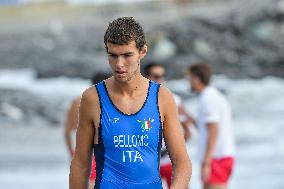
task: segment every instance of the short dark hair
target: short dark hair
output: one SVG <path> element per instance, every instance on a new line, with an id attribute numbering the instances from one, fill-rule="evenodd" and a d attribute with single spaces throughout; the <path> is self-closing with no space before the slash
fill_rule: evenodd
<path id="1" fill-rule="evenodd" d="M 196 63 L 198 64 L 194 64 L 190 66 L 189 65 L 188 71 L 189 73 L 194 75 L 197 76 L 202 83 L 207 86 L 208 85 L 210 84 L 210 80 L 212 75 L 212 71 L 208 64 L 204 63 Z"/>
<path id="2" fill-rule="evenodd" d="M 122 18 L 118 18 L 110 23 L 105 33 L 104 38 L 104 42 L 106 50 L 108 50 L 107 47 L 107 42 L 108 42 L 119 45 L 126 45 L 130 43 L 128 42 L 135 41 L 137 49 L 142 50 L 142 49 L 146 43 L 145 36 L 142 26 L 132 17 L 120 17 Z"/>
<path id="3" fill-rule="evenodd" d="M 108 78 L 108 76 L 109 78 L 111 74 L 109 73 L 105 73 L 101 72 L 103 73 L 97 73 L 92 76 L 91 81 L 93 85 L 94 85 Z"/>
<path id="4" fill-rule="evenodd" d="M 149 76 L 152 68 L 155 67 L 160 67 L 164 68 L 165 67 L 161 64 L 159 63 L 155 63 L 153 62 L 148 64 L 144 67 L 143 71 L 145 76 Z"/>

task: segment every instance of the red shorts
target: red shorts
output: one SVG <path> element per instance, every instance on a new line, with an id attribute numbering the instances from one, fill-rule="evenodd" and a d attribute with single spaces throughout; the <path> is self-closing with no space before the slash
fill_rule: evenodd
<path id="1" fill-rule="evenodd" d="M 217 159 L 213 159 L 211 163 L 211 175 L 210 175 L 206 184 L 226 184 L 228 181 L 232 172 L 234 163 L 234 158 L 232 157 L 224 157 L 226 158 Z"/>
<path id="2" fill-rule="evenodd" d="M 89 178 L 92 182 L 93 181 L 96 179 L 96 163 L 95 158 L 93 155 L 92 162 L 92 167 L 91 174 Z"/>
<path id="3" fill-rule="evenodd" d="M 161 165 L 160 168 L 160 174 L 161 178 L 164 178 L 166 180 L 168 187 L 169 188 L 171 184 L 172 174 L 172 165 L 170 162 L 169 164 Z"/>

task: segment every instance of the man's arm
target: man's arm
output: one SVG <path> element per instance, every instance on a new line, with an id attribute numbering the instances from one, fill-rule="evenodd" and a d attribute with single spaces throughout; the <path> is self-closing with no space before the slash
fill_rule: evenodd
<path id="1" fill-rule="evenodd" d="M 209 176 L 210 172 L 210 167 L 211 161 L 214 151 L 215 145 L 217 140 L 218 130 L 218 124 L 216 123 L 208 123 L 207 125 L 208 131 L 208 135 L 206 149 L 204 158 L 202 162 L 202 167 L 201 177 L 203 182 L 206 182 Z"/>
<path id="2" fill-rule="evenodd" d="M 98 119 L 100 111 L 100 106 L 95 87 L 91 87 L 83 93 L 80 105 L 79 114 L 79 123 L 77 131 L 76 140 L 76 144 L 75 153 L 71 165 L 69 179 L 69 189 L 88 189 L 88 178 L 90 174 L 91 162 L 91 154 L 94 141 L 94 135 L 95 129 L 94 124 L 98 125 L 97 124 Z"/>
<path id="3" fill-rule="evenodd" d="M 179 120 L 178 115 L 178 111 L 175 102 L 171 93 L 165 87 L 161 86 L 159 93 L 159 102 L 160 111 L 163 123 L 163 130 L 165 141 L 173 167 L 173 182 L 170 189 L 179 189 L 187 187 L 191 176 L 192 168 L 190 160 L 187 153 L 185 145 L 184 138 L 182 134 Z"/>
<path id="4" fill-rule="evenodd" d="M 190 122 L 194 125 L 196 125 L 196 123 L 195 119 L 191 116 L 189 114 L 186 110 L 183 104 L 182 104 L 178 106 L 178 110 L 179 114 L 183 115 L 184 117 L 185 115 L 185 119 Z"/>
<path id="5" fill-rule="evenodd" d="M 194 120 L 188 113 L 185 108 L 183 104 L 181 103 L 178 107 L 178 111 L 181 124 L 182 127 L 184 132 L 184 136 L 185 140 L 186 140 L 190 139 L 191 135 L 190 128 L 191 125 L 195 125 L 195 121 Z"/>
<path id="6" fill-rule="evenodd" d="M 189 127 L 189 126 L 191 122 L 183 121 L 185 122 L 181 122 L 181 125 L 183 129 L 183 134 L 185 141 L 189 140 L 191 137 L 191 133 Z"/>
<path id="7" fill-rule="evenodd" d="M 68 151 L 71 158 L 72 158 L 74 151 L 73 145 L 72 142 L 71 135 L 72 131 L 77 129 L 78 121 L 78 113 L 80 102 L 80 98 L 76 98 L 72 103 L 67 115 L 64 127 L 64 132 L 65 142 L 67 146 Z"/>

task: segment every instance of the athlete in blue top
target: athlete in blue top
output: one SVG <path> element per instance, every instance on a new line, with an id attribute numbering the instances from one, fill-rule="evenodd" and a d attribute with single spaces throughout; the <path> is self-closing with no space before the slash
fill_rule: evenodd
<path id="1" fill-rule="evenodd" d="M 191 164 L 185 148 L 184 140 L 181 133 L 179 124 L 177 109 L 172 95 L 166 88 L 143 77 L 140 72 L 140 60 L 143 59 L 147 52 L 147 48 L 144 33 L 142 27 L 132 17 L 125 17 L 117 19 L 110 23 L 105 33 L 104 40 L 108 56 L 109 63 L 113 72 L 112 77 L 91 87 L 84 92 L 82 96 L 79 113 L 79 123 L 77 133 L 75 154 L 72 161 L 70 175 L 70 189 L 86 189 L 88 185 L 88 176 L 90 173 L 91 156 L 93 148 L 96 157 L 97 167 L 97 173 L 95 189 L 161 189 L 162 187 L 159 171 L 159 166 L 160 150 L 162 137 L 164 137 L 173 166 L 173 182 L 170 189 L 178 189 L 187 187 L 191 174 Z"/>

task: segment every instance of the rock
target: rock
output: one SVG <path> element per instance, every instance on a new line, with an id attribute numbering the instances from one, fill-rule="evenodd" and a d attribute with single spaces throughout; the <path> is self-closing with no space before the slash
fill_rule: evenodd
<path id="1" fill-rule="evenodd" d="M 156 39 L 153 43 L 155 44 L 151 53 L 153 54 L 153 58 L 159 61 L 163 61 L 175 55 L 176 53 L 176 45 L 170 40 L 163 35 L 163 33 L 159 33 Z"/>
<path id="2" fill-rule="evenodd" d="M 33 122 L 37 124 L 41 122 L 50 125 L 55 125 L 62 124 L 65 118 L 65 113 L 70 102 L 70 99 L 62 100 L 60 97 L 56 98 L 51 98 L 35 95 L 30 92 L 15 90 L 10 90 L 0 89 L 0 102 L 2 102 L 0 105 L 0 120 L 3 121 L 12 123 L 15 122 L 20 122 L 23 124 L 27 123 L 29 124 L 33 123 Z"/>
<path id="3" fill-rule="evenodd" d="M 0 114 L 4 117 L 6 117 L 13 120 L 19 120 L 23 119 L 23 111 L 17 107 L 8 103 L 9 102 L 2 102 L 0 105 L 0 111 L 1 109 Z"/>

